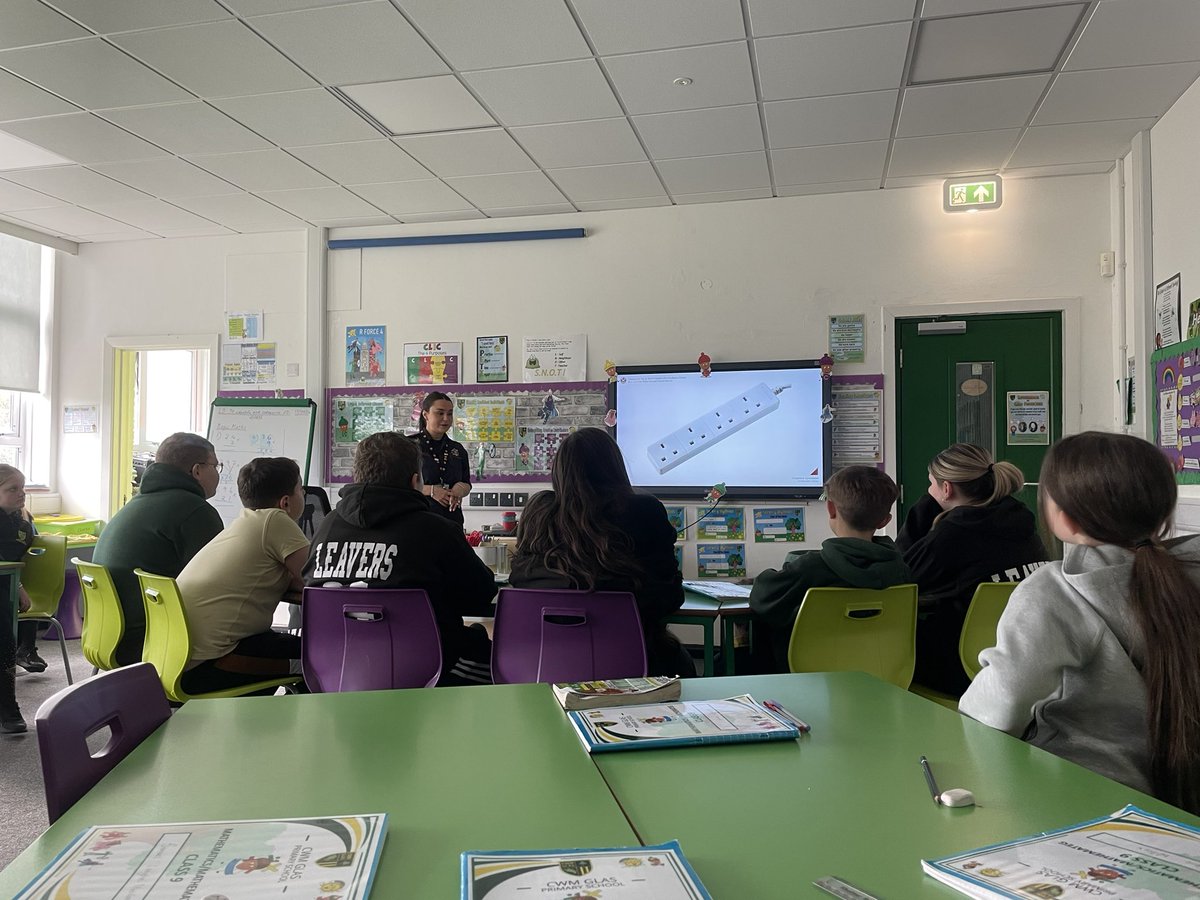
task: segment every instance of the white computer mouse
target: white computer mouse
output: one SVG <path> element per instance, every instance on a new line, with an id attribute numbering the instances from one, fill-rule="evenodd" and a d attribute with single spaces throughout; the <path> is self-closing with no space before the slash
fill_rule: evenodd
<path id="1" fill-rule="evenodd" d="M 972 792 L 966 789 L 954 788 L 942 792 L 939 797 L 939 801 L 942 805 L 950 807 L 963 807 L 972 806 L 976 803 Z"/>

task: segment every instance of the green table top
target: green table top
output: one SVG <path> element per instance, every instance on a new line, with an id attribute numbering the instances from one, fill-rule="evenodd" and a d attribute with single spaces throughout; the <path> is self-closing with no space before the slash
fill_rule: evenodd
<path id="1" fill-rule="evenodd" d="M 644 843 L 677 839 L 713 897 L 762 899 L 827 896 L 809 884 L 831 874 L 885 900 L 962 896 L 923 874 L 920 859 L 947 855 L 1108 814 L 1129 803 L 1196 825 L 1199 819 L 909 693 L 857 672 L 694 679 L 684 682 L 683 699 L 710 699 L 750 693 L 757 699 L 776 699 L 813 727 L 800 741 L 604 753 L 593 757 Z M 952 809 L 934 805 L 917 759 L 926 754 L 941 788 L 964 787 L 975 792 L 977 807 Z"/>
<path id="2" fill-rule="evenodd" d="M 387 835 L 372 895 L 376 897 L 450 898 L 459 896 L 459 852 L 469 849 L 524 849 L 637 845 L 636 837 L 544 684 L 190 701 L 0 874 L 0 896 L 13 896 L 80 831 L 90 825 L 389 812 Z"/>

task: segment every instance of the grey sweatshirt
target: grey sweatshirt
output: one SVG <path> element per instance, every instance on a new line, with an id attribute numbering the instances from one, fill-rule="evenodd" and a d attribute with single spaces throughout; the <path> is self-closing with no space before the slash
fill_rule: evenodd
<path id="1" fill-rule="evenodd" d="M 982 668 L 958 705 L 962 713 L 1139 790 L 1151 793 L 1145 688 L 1139 669 L 1143 651 L 1141 637 L 1127 605 L 1133 553 L 1114 546 L 1067 545 L 1064 560 L 1041 567 L 1016 588 L 998 625 L 997 646 L 980 653 Z M 1200 563 L 1200 537 L 1187 537 L 1168 542 L 1171 554 L 1190 563 Z"/>

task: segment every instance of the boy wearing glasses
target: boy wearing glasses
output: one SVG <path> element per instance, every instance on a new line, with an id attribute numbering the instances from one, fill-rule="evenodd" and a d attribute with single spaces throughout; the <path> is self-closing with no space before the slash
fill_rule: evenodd
<path id="1" fill-rule="evenodd" d="M 140 661 L 146 628 L 143 603 L 134 568 L 176 578 L 195 553 L 222 530 L 221 516 L 207 500 L 216 493 L 222 467 L 210 442 L 198 435 L 180 432 L 167 437 L 159 446 L 154 463 L 146 468 L 137 496 L 116 513 L 99 535 L 92 561 L 107 567 L 114 581 L 124 614 L 125 630 L 116 655 L 121 666 Z"/>

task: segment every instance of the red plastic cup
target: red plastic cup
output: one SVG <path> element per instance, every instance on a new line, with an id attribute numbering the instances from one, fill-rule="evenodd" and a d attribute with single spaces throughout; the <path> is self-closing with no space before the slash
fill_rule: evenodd
<path id="1" fill-rule="evenodd" d="M 513 531 L 516 529 L 517 521 L 517 514 L 513 511 L 506 511 L 501 514 L 501 525 L 505 531 Z"/>

